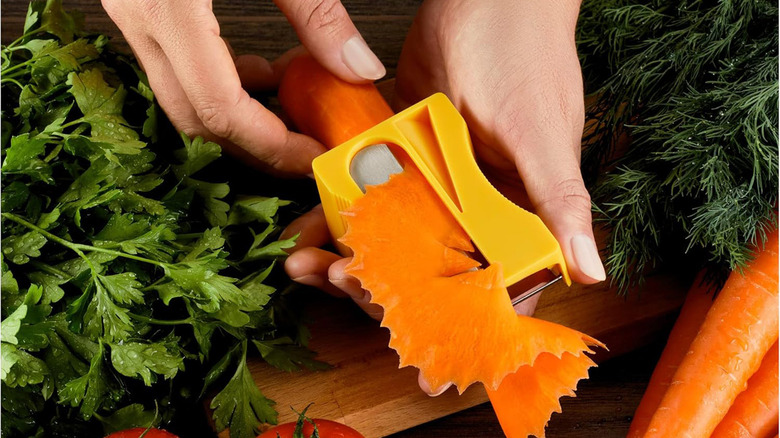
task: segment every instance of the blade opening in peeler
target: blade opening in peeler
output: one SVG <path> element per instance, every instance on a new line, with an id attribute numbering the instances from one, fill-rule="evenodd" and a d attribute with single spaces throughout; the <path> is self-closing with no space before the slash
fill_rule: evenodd
<path id="1" fill-rule="evenodd" d="M 559 275 L 546 283 L 541 284 L 530 290 L 521 294 L 514 298 L 511 302 L 513 306 L 515 306 L 540 293 L 544 290 L 562 279 L 562 275 Z"/>
<path id="2" fill-rule="evenodd" d="M 404 170 L 386 144 L 378 144 L 364 147 L 355 155 L 350 164 L 350 175 L 362 191 L 365 193 L 365 187 L 371 185 L 377 185 L 385 182 L 394 174 L 400 173 Z"/>

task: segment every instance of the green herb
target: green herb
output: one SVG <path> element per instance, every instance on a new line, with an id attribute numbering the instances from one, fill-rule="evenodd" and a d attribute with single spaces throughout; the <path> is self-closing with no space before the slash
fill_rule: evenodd
<path id="1" fill-rule="evenodd" d="M 324 367 L 305 346 L 308 338 L 275 286 L 290 284 L 273 267 L 294 239 L 278 241 L 278 210 L 290 202 L 260 195 L 232 196 L 229 185 L 208 172 L 213 162 L 220 160 L 221 148 L 214 143 L 170 135 L 171 127 L 160 115 L 144 74 L 132 60 L 113 50 L 104 36 L 84 33 L 57 0 L 30 3 L 23 36 L 2 49 L 2 320 L 1 324 L 2 436 L 101 436 L 118 428 L 164 424 L 176 419 L 175 405 L 194 404 L 210 390 L 217 391 L 211 404 L 218 428 L 230 427 L 231 438 L 254 437 L 261 422 L 275 423 L 274 403 L 263 396 L 251 378 L 246 362 L 250 352 L 285 370 Z"/>
<path id="2" fill-rule="evenodd" d="M 776 209 L 778 190 L 778 52 L 777 3 L 761 0 L 740 2 L 595 0 L 584 2 L 578 25 L 579 49 L 587 85 L 594 96 L 588 117 L 596 122 L 589 133 L 583 160 L 598 218 L 611 232 L 607 248 L 607 263 L 610 276 L 623 290 L 662 264 L 684 265 L 693 271 L 702 260 L 737 270 L 751 257 L 750 244 L 764 241 L 766 232 L 777 224 Z M 630 137 L 627 147 L 621 136 Z"/>

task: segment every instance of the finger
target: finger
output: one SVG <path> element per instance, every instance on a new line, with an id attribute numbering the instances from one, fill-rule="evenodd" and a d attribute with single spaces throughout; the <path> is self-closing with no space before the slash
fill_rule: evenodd
<path id="1" fill-rule="evenodd" d="M 443 385 L 439 388 L 434 389 L 430 387 L 429 383 L 425 380 L 421 371 L 418 375 L 418 384 L 423 391 L 430 396 L 433 397 L 439 396 L 452 386 L 452 383 L 447 383 Z"/>
<path id="2" fill-rule="evenodd" d="M 604 281 L 606 276 L 593 235 L 590 197 L 586 189 L 580 172 L 578 155 L 572 148 L 549 142 L 549 138 L 537 138 L 538 143 L 526 153 L 520 153 L 516 163 L 521 177 L 524 182 L 530 199 L 537 213 L 550 230 L 560 244 L 571 276 L 577 282 L 588 284 Z"/>
<path id="3" fill-rule="evenodd" d="M 330 241 L 330 235 L 321 203 L 311 210 L 292 221 L 283 231 L 280 236 L 280 240 L 288 239 L 298 234 L 300 234 L 295 243 L 295 246 L 288 250 L 289 253 L 293 253 L 302 248 L 311 247 L 320 247 Z"/>
<path id="4" fill-rule="evenodd" d="M 371 296 L 369 292 L 362 288 L 359 281 L 354 277 L 345 272 L 345 268 L 350 262 L 352 258 L 344 258 L 333 263 L 328 271 L 329 281 L 352 298 L 355 303 L 370 317 L 377 320 L 381 320 L 383 316 L 383 308 L 377 304 L 371 302 Z"/>
<path id="5" fill-rule="evenodd" d="M 345 292 L 332 284 L 328 279 L 328 270 L 330 265 L 342 258 L 338 255 L 318 248 L 308 247 L 300 250 L 291 255 L 285 260 L 284 267 L 286 272 L 293 281 L 320 289 L 327 293 L 337 297 L 344 297 L 348 295 Z"/>
<path id="6" fill-rule="evenodd" d="M 148 36 L 133 34 L 124 34 L 128 42 L 133 47 L 137 58 L 145 68 L 150 86 L 154 91 L 156 99 L 176 129 L 192 137 L 199 135 L 206 136 L 207 132 L 197 115 L 181 85 L 177 79 L 171 64 L 158 44 Z M 217 140 L 215 137 L 208 140 Z"/>
<path id="7" fill-rule="evenodd" d="M 347 81 L 358 82 L 377 80 L 385 75 L 386 71 L 381 62 L 368 46 L 354 25 L 342 3 L 338 0 L 274 0 L 277 5 L 291 23 L 303 44 L 320 63 L 333 73 Z"/>
<path id="8" fill-rule="evenodd" d="M 245 149 L 273 168 L 281 171 L 302 174 L 311 173 L 311 160 L 324 151 L 324 147 L 309 137 L 289 132 L 284 125 L 275 115 L 249 96 L 242 86 L 231 56 L 224 42 L 219 36 L 219 26 L 211 10 L 207 8 L 191 8 L 184 14 L 163 2 L 160 8 L 165 21 L 174 24 L 163 29 L 156 29 L 153 35 L 167 57 L 181 86 L 204 126 L 214 135 L 228 140 Z"/>
<path id="9" fill-rule="evenodd" d="M 538 302 L 540 298 L 540 294 L 537 294 L 529 298 L 514 306 L 515 313 L 519 315 L 532 316 L 534 312 Z"/>
<path id="10" fill-rule="evenodd" d="M 240 55 L 234 58 L 235 66 L 243 88 L 249 91 L 264 91 L 273 89 L 278 86 L 280 79 L 280 75 L 277 75 L 271 63 L 266 59 L 257 55 Z"/>

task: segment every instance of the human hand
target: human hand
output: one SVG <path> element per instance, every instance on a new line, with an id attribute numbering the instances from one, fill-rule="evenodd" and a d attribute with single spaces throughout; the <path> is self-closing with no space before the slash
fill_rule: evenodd
<path id="1" fill-rule="evenodd" d="M 463 0 L 426 0 L 419 11 L 405 43 L 398 66 L 396 93 L 399 106 L 404 107 L 438 91 L 447 94 L 466 120 L 473 140 L 475 151 L 485 172 L 502 191 L 522 205 L 528 202 L 560 243 L 572 280 L 589 285 L 606 278 L 593 235 L 590 198 L 580 173 L 580 154 L 584 117 L 584 99 L 581 73 L 575 45 L 574 32 L 579 10 L 579 1 L 509 0 L 478 2 Z M 526 306 L 526 311 L 532 311 L 534 306 Z"/>
<path id="2" fill-rule="evenodd" d="M 257 55 L 233 56 L 229 46 L 220 36 L 220 30 L 209 0 L 102 0 L 103 7 L 122 32 L 148 77 L 159 103 L 176 128 L 191 136 L 198 135 L 217 142 L 229 151 L 267 170 L 278 173 L 307 174 L 311 172 L 311 160 L 326 149 L 308 136 L 289 132 L 282 121 L 248 94 L 245 89 L 252 90 L 274 88 L 278 83 L 286 56 L 273 63 Z M 339 0 L 275 0 L 277 5 L 293 26 L 304 45 L 321 64 L 343 79 L 357 83 L 377 79 L 385 74 L 385 69 L 363 40 Z"/>

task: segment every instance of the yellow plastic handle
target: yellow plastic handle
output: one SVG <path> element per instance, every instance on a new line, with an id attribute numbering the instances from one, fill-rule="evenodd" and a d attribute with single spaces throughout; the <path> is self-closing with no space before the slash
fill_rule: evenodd
<path id="1" fill-rule="evenodd" d="M 421 172 L 488 262 L 502 264 L 506 284 L 510 285 L 544 269 L 558 269 L 567 284 L 571 283 L 560 246 L 540 218 L 511 202 L 492 186 L 477 165 L 465 121 L 445 95 L 437 93 L 315 159 L 313 169 L 329 229 L 336 240 L 346 232 L 346 225 L 340 213 L 346 209 L 363 194 L 350 174 L 350 163 L 357 153 L 365 147 L 377 144 L 387 144 L 402 150 L 408 157 L 399 157 L 403 161 L 413 163 Z M 340 244 L 341 253 L 348 254 L 348 249 Z"/>

